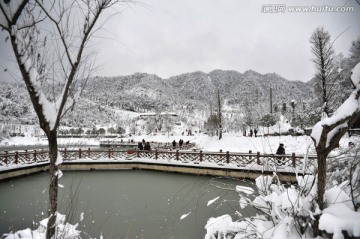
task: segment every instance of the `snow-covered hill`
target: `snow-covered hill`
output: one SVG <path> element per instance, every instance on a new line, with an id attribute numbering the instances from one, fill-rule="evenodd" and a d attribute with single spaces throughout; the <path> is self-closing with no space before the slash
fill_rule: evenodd
<path id="1" fill-rule="evenodd" d="M 129 76 L 107 77 L 95 77 L 89 80 L 82 98 L 74 111 L 63 120 L 64 125 L 78 127 L 91 127 L 95 125 L 103 125 L 123 122 L 138 115 L 130 112 L 174 112 L 181 116 L 182 121 L 195 118 L 202 121 L 206 119 L 211 109 L 215 111 L 216 101 L 216 90 L 220 89 L 220 96 L 226 110 L 231 111 L 244 112 L 245 105 L 263 104 L 264 113 L 269 112 L 270 86 L 272 89 L 273 103 L 278 105 L 289 104 L 293 100 L 298 101 L 310 101 L 315 98 L 313 86 L 307 83 L 289 81 L 274 73 L 263 75 L 251 70 L 241 73 L 234 71 L 215 70 L 209 73 L 199 72 L 188 73 L 164 79 L 157 76 L 144 73 L 138 73 Z M 4 122 L 21 120 L 21 123 L 36 122 L 36 117 L 24 86 L 17 84 L 5 83 L 0 85 L 0 120 Z"/>

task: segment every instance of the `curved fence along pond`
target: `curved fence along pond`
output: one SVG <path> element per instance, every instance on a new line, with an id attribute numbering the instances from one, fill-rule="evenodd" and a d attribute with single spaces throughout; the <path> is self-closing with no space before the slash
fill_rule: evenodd
<path id="1" fill-rule="evenodd" d="M 189 238 L 203 238 L 206 232 L 204 228 L 208 219 L 226 214 L 230 214 L 234 220 L 239 219 L 240 213 L 244 216 L 250 216 L 255 214 L 254 209 L 250 208 L 241 209 L 239 205 L 239 197 L 235 189 L 236 184 L 254 188 L 253 183 L 233 179 L 146 171 L 135 171 L 124 170 L 120 171 L 67 171 L 60 181 L 64 187 L 59 189 L 59 212 L 66 214 L 71 224 L 79 223 L 78 229 L 89 234 L 93 238 L 99 238 L 100 234 L 107 238 Z M 46 210 L 48 197 L 47 187 L 49 178 L 47 172 L 0 182 L 0 236 L 4 233 L 39 226 L 34 224 L 47 216 Z M 80 221 L 82 211 L 84 215 L 84 220 Z"/>

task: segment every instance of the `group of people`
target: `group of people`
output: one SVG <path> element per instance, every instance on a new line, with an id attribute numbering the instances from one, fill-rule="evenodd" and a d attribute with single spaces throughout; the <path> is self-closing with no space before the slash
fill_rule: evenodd
<path id="1" fill-rule="evenodd" d="M 257 134 L 258 132 L 256 128 L 253 130 L 254 129 L 250 129 L 248 136 L 246 130 L 243 131 L 243 136 L 247 136 L 252 137 L 254 134 L 256 138 L 257 136 Z"/>
<path id="2" fill-rule="evenodd" d="M 186 135 L 188 136 L 192 136 L 192 132 L 190 128 L 189 131 L 187 128 L 186 130 Z M 182 132 L 182 134 L 183 136 L 185 132 Z"/>
<path id="3" fill-rule="evenodd" d="M 150 142 L 145 142 L 144 138 L 142 141 L 138 143 L 138 148 L 139 150 L 143 150 L 150 151 L 151 149 Z"/>
<path id="4" fill-rule="evenodd" d="M 183 147 L 184 142 L 181 138 L 178 143 L 179 145 L 179 148 L 182 149 Z M 173 139 L 172 145 L 174 149 L 176 148 L 177 144 L 177 142 L 174 140 Z M 189 145 L 189 141 L 188 141 L 184 144 Z"/>
<path id="5" fill-rule="evenodd" d="M 138 142 L 138 149 L 141 150 L 150 151 L 151 149 L 150 142 L 146 142 L 144 139 L 140 142 Z M 181 138 L 178 143 L 180 149 L 184 148 L 183 147 L 184 142 Z M 174 149 L 177 147 L 177 142 L 174 140 L 173 139 L 172 145 Z M 190 142 L 188 141 L 184 143 L 187 145 L 188 146 Z"/>

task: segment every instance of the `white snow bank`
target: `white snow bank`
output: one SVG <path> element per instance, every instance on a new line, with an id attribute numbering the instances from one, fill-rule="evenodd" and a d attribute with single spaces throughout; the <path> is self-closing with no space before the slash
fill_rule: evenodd
<path id="1" fill-rule="evenodd" d="M 356 212 L 348 207 L 345 203 L 339 203 L 338 204 L 334 204 L 327 208 L 323 210 L 323 213 L 320 218 L 319 227 L 320 230 L 324 230 L 329 233 L 333 233 L 333 239 L 340 239 L 344 238 L 342 231 L 344 230 L 348 232 L 350 236 L 359 237 L 360 235 L 360 212 Z"/>
<path id="2" fill-rule="evenodd" d="M 344 238 L 342 231 L 347 231 L 349 236 L 360 237 L 360 212 L 354 211 L 354 207 L 348 194 L 344 192 L 341 188 L 341 186 L 337 186 L 326 191 L 325 196 L 325 204 L 326 208 L 323 210 L 323 214 L 321 215 L 319 225 L 319 229 L 327 231 L 329 233 L 333 233 L 333 239 L 340 239 Z"/>

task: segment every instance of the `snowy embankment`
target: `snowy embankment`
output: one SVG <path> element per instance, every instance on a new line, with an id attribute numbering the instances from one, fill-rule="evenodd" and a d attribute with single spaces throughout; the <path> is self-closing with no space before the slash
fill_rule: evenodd
<path id="1" fill-rule="evenodd" d="M 285 145 L 286 154 L 290 154 L 293 153 L 303 155 L 307 153 L 314 154 L 315 152 L 313 142 L 309 136 L 275 136 L 245 137 L 239 134 L 224 134 L 223 138 L 220 141 L 216 136 L 212 137 L 205 135 L 183 136 L 181 134 L 172 136 L 162 135 L 157 135 L 153 136 L 151 135 L 133 136 L 131 139 L 135 142 L 140 142 L 143 140 L 151 142 L 166 142 L 170 143 L 174 140 L 178 143 L 181 138 L 184 142 L 189 141 L 192 143 L 196 143 L 196 148 L 205 151 L 211 151 L 218 152 L 219 150 L 233 152 L 248 153 L 250 150 L 254 153 L 259 152 L 265 154 L 275 154 L 280 142 Z M 340 147 L 348 147 L 349 142 L 356 142 L 360 140 L 358 136 L 349 137 L 346 135 L 340 140 Z"/>
<path id="2" fill-rule="evenodd" d="M 285 145 L 286 154 L 290 154 L 293 153 L 303 155 L 307 153 L 314 154 L 315 152 L 313 142 L 309 136 L 275 136 L 245 137 L 239 134 L 224 134 L 223 138 L 220 141 L 216 136 L 212 137 L 207 135 L 197 134 L 193 136 L 184 136 L 180 134 L 174 135 L 147 135 L 133 136 L 129 138 L 119 139 L 114 139 L 117 140 L 140 142 L 144 140 L 147 142 L 159 142 L 170 143 L 175 140 L 178 143 L 181 138 L 184 142 L 188 141 L 196 144 L 196 149 L 200 149 L 204 151 L 212 151 L 216 152 L 223 151 L 246 153 L 250 151 L 254 153 L 259 152 L 265 154 L 275 154 L 276 150 L 281 142 Z M 47 140 L 34 137 L 11 137 L 0 142 L 0 146 L 27 146 L 40 145 L 47 146 Z M 61 146 L 69 145 L 70 147 L 87 145 L 99 146 L 101 138 L 59 138 L 57 143 Z M 358 136 L 349 137 L 346 135 L 340 140 L 340 146 L 346 148 L 350 142 L 356 142 L 360 140 Z M 106 140 L 115 140 L 113 139 L 103 139 Z"/>
<path id="3" fill-rule="evenodd" d="M 38 146 L 36 145 L 43 146 L 47 146 L 48 142 L 46 138 L 32 137 L 12 137 L 5 139 L 0 142 L 0 147 L 3 146 Z M 60 146 L 67 145 L 75 146 L 77 145 L 81 146 L 82 145 L 93 145 L 98 146 L 99 144 L 99 138 L 58 138 L 58 143 Z"/>

